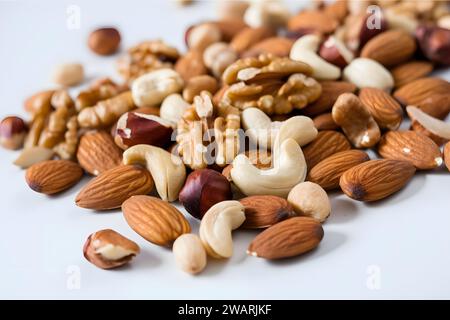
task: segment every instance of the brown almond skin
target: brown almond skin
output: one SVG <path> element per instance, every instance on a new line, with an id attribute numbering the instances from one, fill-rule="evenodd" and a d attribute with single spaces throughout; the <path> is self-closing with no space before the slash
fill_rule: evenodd
<path id="1" fill-rule="evenodd" d="M 114 28 L 101 28 L 93 31 L 90 35 L 88 41 L 88 45 L 91 50 L 96 53 L 100 55 L 110 55 L 114 53 L 118 50 L 120 44 L 121 38 L 120 34 L 118 30 Z"/>
<path id="2" fill-rule="evenodd" d="M 445 164 L 448 170 L 450 171 L 450 142 L 447 142 L 444 147 L 444 149 L 443 151 Z"/>
<path id="3" fill-rule="evenodd" d="M 359 93 L 359 97 L 362 103 L 366 106 L 373 117 L 379 126 L 384 129 L 395 130 L 399 127 L 402 121 L 403 117 L 403 111 L 401 106 L 394 98 L 384 91 L 380 89 L 376 88 L 362 88 Z"/>
<path id="4" fill-rule="evenodd" d="M 255 196 L 251 196 L 240 199 L 239 201 L 245 208 L 245 214 L 246 218 L 244 222 L 241 226 L 241 228 L 253 229 L 266 228 L 286 219 L 297 216 L 292 206 L 288 203 L 286 199 L 277 196 L 267 195 L 257 195 Z"/>
<path id="5" fill-rule="evenodd" d="M 383 158 L 388 159 L 407 161 L 411 163 L 418 169 L 426 170 L 427 169 L 434 169 L 442 164 L 442 156 L 439 147 L 431 139 L 424 135 L 414 131 L 389 131 L 381 138 L 378 148 L 378 152 Z"/>
<path id="6" fill-rule="evenodd" d="M 412 130 L 429 138 L 437 145 L 440 146 L 447 142 L 448 140 L 444 138 L 440 137 L 435 134 L 431 132 L 418 122 L 413 120 L 411 124 L 410 130 Z"/>
<path id="7" fill-rule="evenodd" d="M 76 184 L 80 180 L 83 175 L 83 171 L 81 167 L 74 162 L 66 160 L 47 160 L 33 165 L 27 169 L 25 178 L 27 183 L 31 189 L 37 192 L 49 195 L 55 194 L 65 190 Z"/>
<path id="8" fill-rule="evenodd" d="M 326 190 L 331 190 L 339 188 L 339 180 L 343 173 L 349 169 L 370 159 L 366 152 L 359 150 L 347 150 L 334 154 L 320 162 L 310 170 L 306 180 L 316 183 Z"/>
<path id="9" fill-rule="evenodd" d="M 287 258 L 300 255 L 317 247 L 324 235 L 324 232 L 321 223 L 312 218 L 306 217 L 295 217 L 281 222 L 267 229 L 254 238 L 249 246 L 247 252 L 250 255 L 267 259 L 278 259 Z"/>
<path id="10" fill-rule="evenodd" d="M 123 203 L 122 209 L 125 219 L 131 228 L 145 239 L 157 245 L 164 246 L 169 246 L 181 235 L 185 233 L 190 233 L 191 229 L 189 223 L 181 212 L 167 202 L 155 197 L 141 195 L 132 197 Z"/>
<path id="11" fill-rule="evenodd" d="M 371 160 L 360 164 L 344 172 L 340 179 L 340 187 L 345 194 L 351 198 L 360 201 L 376 201 L 385 198 L 402 189 L 415 173 L 416 169 L 410 162 L 404 161 L 385 159 L 379 160 Z"/>
<path id="12" fill-rule="evenodd" d="M 410 61 L 397 66 L 390 71 L 394 79 L 395 87 L 398 88 L 413 81 L 424 77 L 431 73 L 433 69 L 432 63 L 425 61 Z"/>
<path id="13" fill-rule="evenodd" d="M 238 33 L 234 36 L 230 43 L 230 47 L 235 50 L 239 54 L 245 51 L 252 47 L 252 46 L 265 39 L 271 37 L 275 35 L 275 32 L 270 28 L 265 27 L 253 28 L 249 27 L 243 29 Z"/>
<path id="14" fill-rule="evenodd" d="M 425 100 L 429 98 L 434 95 L 447 95 L 450 90 L 450 83 L 443 79 L 437 78 L 428 77 L 424 78 L 418 79 L 407 84 L 396 90 L 393 95 L 395 99 L 400 102 L 403 106 L 412 105 L 419 106 Z"/>
<path id="15" fill-rule="evenodd" d="M 278 57 L 288 57 L 290 53 L 291 48 L 294 42 L 292 39 L 281 37 L 272 37 L 261 41 L 252 46 L 251 48 L 241 54 L 241 58 L 253 57 L 257 57 L 261 54 L 272 54 Z"/>
<path id="16" fill-rule="evenodd" d="M 90 181 L 78 194 L 75 201 L 77 206 L 84 208 L 96 210 L 107 210 L 120 207 L 125 200 L 134 195 L 148 194 L 154 188 L 154 182 L 148 170 L 138 165 L 121 165 L 104 172 Z"/>
<path id="17" fill-rule="evenodd" d="M 192 49 L 185 54 L 185 55 L 178 59 L 174 67 L 175 71 L 178 72 L 184 81 L 188 81 L 193 77 L 209 73 L 203 61 L 203 56 L 201 51 Z"/>
<path id="18" fill-rule="evenodd" d="M 316 10 L 305 10 L 295 15 L 288 20 L 287 27 L 289 31 L 308 30 L 313 30 L 325 34 L 332 33 L 338 26 L 338 21 L 333 18 L 332 16 L 328 15 L 322 11 Z"/>
<path id="19" fill-rule="evenodd" d="M 85 134 L 81 137 L 76 156 L 81 167 L 90 174 L 95 176 L 120 165 L 122 161 L 122 151 L 115 143 L 111 135 L 105 131 L 93 131 Z"/>
<path id="20" fill-rule="evenodd" d="M 444 120 L 450 112 L 450 94 L 436 94 L 427 98 L 420 102 L 421 103 L 416 106 L 426 113 L 434 117 L 439 119 Z"/>
<path id="21" fill-rule="evenodd" d="M 303 150 L 308 169 L 313 168 L 316 164 L 330 156 L 336 153 L 341 151 L 350 150 L 351 148 L 350 142 L 348 140 L 343 134 L 337 131 L 328 130 L 324 130 L 319 132 L 315 140 L 308 144 Z"/>
<path id="22" fill-rule="evenodd" d="M 339 127 L 334 121 L 330 112 L 326 113 L 324 113 L 315 117 L 313 120 L 315 128 L 320 131 L 323 130 L 337 130 Z"/>

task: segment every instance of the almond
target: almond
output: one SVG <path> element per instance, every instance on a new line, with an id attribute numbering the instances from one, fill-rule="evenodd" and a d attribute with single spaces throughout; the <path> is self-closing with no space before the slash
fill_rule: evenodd
<path id="1" fill-rule="evenodd" d="M 441 119 L 441 120 L 445 119 L 450 112 L 450 94 L 436 94 L 427 98 L 420 102 L 420 104 L 416 106 L 426 113 L 435 118 Z"/>
<path id="2" fill-rule="evenodd" d="M 395 130 L 399 127 L 402 121 L 403 117 L 403 111 L 400 105 L 394 98 L 384 91 L 380 89 L 376 88 L 362 88 L 359 93 L 359 97 L 362 103 L 366 106 L 373 117 L 379 126 L 386 129 Z"/>
<path id="3" fill-rule="evenodd" d="M 399 65 L 391 70 L 391 73 L 394 79 L 395 87 L 398 88 L 413 81 L 424 77 L 431 73 L 433 69 L 433 65 L 429 62 L 425 61 L 412 61 Z"/>
<path id="4" fill-rule="evenodd" d="M 167 202 L 155 197 L 142 195 L 134 196 L 127 200 L 122 205 L 122 211 L 127 222 L 132 229 L 148 241 L 161 246 L 170 246 L 181 234 L 190 233 L 191 229 L 189 223 L 181 212 Z"/>
<path id="5" fill-rule="evenodd" d="M 182 77 L 184 81 L 187 81 L 193 77 L 209 73 L 203 61 L 203 53 L 198 50 L 192 49 L 189 51 L 177 61 L 174 68 L 177 73 Z"/>
<path id="6" fill-rule="evenodd" d="M 338 26 L 338 21 L 330 15 L 328 15 L 322 11 L 314 10 L 305 10 L 294 16 L 289 19 L 287 27 L 289 31 L 297 32 L 303 30 L 313 30 L 324 34 L 328 34 L 333 32 Z"/>
<path id="7" fill-rule="evenodd" d="M 427 99 L 435 95 L 447 95 L 450 90 L 450 83 L 445 80 L 437 78 L 428 77 L 424 78 L 418 79 L 407 84 L 396 90 L 393 95 L 402 105 L 414 105 L 420 107 L 421 103 Z"/>
<path id="8" fill-rule="evenodd" d="M 384 158 L 411 162 L 417 169 L 432 169 L 442 165 L 442 156 L 439 147 L 429 138 L 421 134 L 414 131 L 388 131 L 382 138 L 379 144 L 378 149 L 379 154 Z"/>
<path id="9" fill-rule="evenodd" d="M 308 168 L 312 168 L 318 163 L 328 157 L 338 152 L 347 150 L 351 149 L 350 143 L 345 136 L 341 133 L 336 131 L 329 130 L 325 130 L 319 132 L 315 140 L 308 144 L 303 150 L 303 151 Z"/>
<path id="10" fill-rule="evenodd" d="M 265 228 L 275 224 L 283 220 L 296 216 L 296 214 L 292 207 L 287 201 L 287 200 L 277 196 L 267 195 L 257 195 L 244 198 L 238 201 L 245 207 L 245 214 L 246 218 L 241 227 L 244 228 Z"/>
<path id="11" fill-rule="evenodd" d="M 107 210 L 120 207 L 125 200 L 134 195 L 148 194 L 153 189 L 154 183 L 150 173 L 144 168 L 138 165 L 121 165 L 104 172 L 90 181 L 78 194 L 75 201 L 79 207 L 96 210 Z"/>
<path id="12" fill-rule="evenodd" d="M 360 164 L 344 172 L 340 179 L 340 187 L 346 195 L 353 199 L 361 201 L 376 201 L 387 197 L 403 188 L 415 173 L 416 169 L 410 162 L 404 161 L 385 159 L 380 160 L 371 160 Z"/>
<path id="13" fill-rule="evenodd" d="M 230 47 L 235 50 L 239 54 L 247 50 L 259 42 L 267 38 L 271 37 L 275 35 L 273 30 L 269 28 L 265 27 L 253 28 L 247 27 L 249 28 L 245 28 L 235 35 L 230 43 Z"/>
<path id="14" fill-rule="evenodd" d="M 85 134 L 81 137 L 77 153 L 77 159 L 82 168 L 87 172 L 93 175 L 97 175 L 121 164 L 122 156 L 122 152 L 119 147 L 115 144 L 111 135 L 104 131 L 93 131 Z"/>
<path id="15" fill-rule="evenodd" d="M 401 30 L 388 30 L 374 37 L 366 43 L 361 52 L 360 57 L 369 58 L 378 62 L 387 67 L 391 67 L 408 60 L 413 55 L 416 50 L 416 43 L 413 37 L 405 31 Z"/>
<path id="16" fill-rule="evenodd" d="M 370 159 L 366 152 L 359 150 L 347 150 L 332 155 L 320 162 L 311 169 L 306 180 L 316 183 L 326 190 L 331 190 L 339 187 L 339 179 L 344 172 L 353 167 Z"/>
<path id="17" fill-rule="evenodd" d="M 256 57 L 264 53 L 272 54 L 279 57 L 285 57 L 289 56 L 290 51 L 294 41 L 290 39 L 282 37 L 272 37 L 261 41 L 252 46 L 251 48 L 243 52 L 241 55 L 242 58 L 251 57 Z"/>
<path id="18" fill-rule="evenodd" d="M 436 145 L 440 146 L 448 141 L 449 140 L 444 138 L 437 136 L 439 135 L 434 134 L 428 130 L 422 125 L 418 122 L 413 120 L 411 123 L 411 125 L 410 129 L 433 140 Z"/>
<path id="19" fill-rule="evenodd" d="M 350 82 L 342 81 L 323 81 L 319 83 L 321 83 L 322 89 L 322 93 L 319 98 L 319 99 L 302 110 L 302 113 L 310 117 L 316 116 L 328 111 L 331 110 L 338 97 L 343 93 L 352 93 L 356 91 L 356 86 Z"/>
<path id="20" fill-rule="evenodd" d="M 78 182 L 83 175 L 83 171 L 81 167 L 74 162 L 66 160 L 47 160 L 35 164 L 28 168 L 26 172 L 26 182 L 32 190 L 49 195 L 60 192 L 69 188 Z"/>
<path id="21" fill-rule="evenodd" d="M 317 130 L 335 130 L 339 128 L 339 127 L 334 121 L 330 112 L 326 113 L 324 113 L 315 117 L 313 120 L 315 126 Z"/>
<path id="22" fill-rule="evenodd" d="M 249 246 L 247 252 L 250 255 L 267 259 L 278 259 L 291 257 L 299 255 L 309 251 L 317 247 L 323 237 L 324 233 L 321 223 L 312 218 L 306 217 L 295 217 L 279 223 L 267 229 L 254 238 Z"/>
<path id="23" fill-rule="evenodd" d="M 448 170 L 450 171 L 450 142 L 447 142 L 444 147 L 443 153 L 444 155 L 445 164 Z"/>

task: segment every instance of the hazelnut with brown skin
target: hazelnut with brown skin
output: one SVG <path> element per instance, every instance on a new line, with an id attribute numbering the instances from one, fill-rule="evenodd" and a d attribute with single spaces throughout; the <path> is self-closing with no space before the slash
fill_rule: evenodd
<path id="1" fill-rule="evenodd" d="M 24 120 L 18 117 L 14 116 L 10 116 L 3 119 L 0 124 L 0 144 L 3 148 L 14 150 L 18 149 L 22 147 L 28 130 L 28 127 Z"/>
<path id="2" fill-rule="evenodd" d="M 202 219 L 203 215 L 207 212 L 210 207 L 219 202 L 232 199 L 231 186 L 227 178 L 220 173 L 211 169 L 200 169 L 194 171 L 189 175 L 183 188 L 179 194 L 179 199 L 181 203 L 192 216 L 198 219 Z"/>
<path id="3" fill-rule="evenodd" d="M 450 65 L 450 30 L 434 26 L 423 25 L 418 27 L 416 31 L 416 37 L 418 41 L 420 47 L 422 51 L 427 58 L 433 62 L 438 63 L 444 65 Z"/>
<path id="4" fill-rule="evenodd" d="M 121 38 L 119 31 L 117 29 L 108 27 L 109 28 L 102 28 L 95 30 L 89 35 L 88 44 L 89 48 L 94 52 L 100 55 L 110 55 L 114 53 L 118 50 L 120 44 Z"/>

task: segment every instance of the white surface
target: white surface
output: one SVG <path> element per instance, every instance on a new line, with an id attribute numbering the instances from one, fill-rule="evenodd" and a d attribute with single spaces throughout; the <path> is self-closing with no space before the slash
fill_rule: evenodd
<path id="1" fill-rule="evenodd" d="M 171 252 L 148 243 L 129 228 L 120 212 L 95 213 L 74 206 L 74 197 L 87 178 L 67 192 L 51 198 L 32 192 L 24 182 L 24 173 L 11 164 L 17 153 L 0 150 L 0 193 L 1 197 L 0 248 L 0 298 L 165 298 L 196 299 L 209 298 L 280 299 L 323 298 L 450 298 L 450 245 L 449 173 L 442 169 L 434 172 L 417 174 L 406 188 L 387 200 L 368 205 L 356 202 L 338 194 L 332 195 L 332 215 L 324 226 L 326 236 L 318 249 L 301 257 L 287 261 L 271 262 L 247 256 L 244 251 L 256 232 L 235 231 L 235 254 L 230 261 L 211 261 L 203 274 L 193 277 L 183 273 L 176 268 Z M 85 44 L 89 31 L 96 26 L 115 24 L 122 32 L 125 48 L 143 39 L 163 38 L 183 49 L 183 31 L 189 23 L 212 17 L 215 13 L 210 2 L 179 10 L 174 3 L 163 1 L 52 1 L 0 1 L 0 75 L 1 117 L 10 114 L 23 114 L 22 103 L 25 97 L 38 90 L 50 87 L 49 75 L 55 62 L 78 61 L 84 63 L 89 79 L 104 75 L 114 75 L 114 58 L 101 58 L 90 53 Z M 97 269 L 82 257 L 82 247 L 87 235 L 102 228 L 112 228 L 138 242 L 143 251 L 127 268 L 111 271 Z M 66 29 L 66 9 L 69 4 L 77 4 L 81 10 L 81 30 Z M 68 285 L 76 274 L 77 267 L 80 272 L 80 289 Z M 378 273 L 380 286 L 367 285 Z M 198 223 L 191 219 L 194 229 L 198 229 Z M 376 272 L 371 278 L 369 272 Z"/>

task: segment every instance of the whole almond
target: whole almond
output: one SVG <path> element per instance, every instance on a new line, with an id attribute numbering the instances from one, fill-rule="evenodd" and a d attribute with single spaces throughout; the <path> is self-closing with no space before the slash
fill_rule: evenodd
<path id="1" fill-rule="evenodd" d="M 448 170 L 450 171 L 450 142 L 447 142 L 444 147 L 443 153 L 444 155 L 445 164 Z"/>
<path id="2" fill-rule="evenodd" d="M 251 57 L 256 57 L 264 53 L 268 54 L 272 54 L 279 57 L 285 57 L 289 56 L 290 52 L 292 46 L 294 41 L 292 39 L 281 37 L 273 37 L 262 40 L 254 45 L 249 49 L 243 52 L 241 55 L 242 58 Z"/>
<path id="3" fill-rule="evenodd" d="M 148 170 L 138 165 L 121 165 L 104 172 L 90 181 L 78 194 L 75 201 L 79 207 L 96 210 L 107 210 L 120 207 L 125 200 L 134 195 L 148 194 L 153 188 L 154 182 Z"/>
<path id="4" fill-rule="evenodd" d="M 27 183 L 32 190 L 49 195 L 60 192 L 69 188 L 78 182 L 83 175 L 83 171 L 81 167 L 74 162 L 66 160 L 47 160 L 34 164 L 27 169 L 25 178 Z"/>
<path id="5" fill-rule="evenodd" d="M 420 104 L 416 106 L 426 113 L 434 117 L 439 119 L 444 120 L 450 112 L 450 94 L 436 94 L 427 98 L 420 102 Z"/>
<path id="6" fill-rule="evenodd" d="M 167 202 L 155 197 L 141 195 L 139 196 L 133 196 L 122 204 L 122 211 L 127 222 L 132 229 L 148 241 L 161 246 L 170 246 L 181 234 L 190 233 L 191 229 L 189 223 L 181 212 Z"/>
<path id="7" fill-rule="evenodd" d="M 81 137 L 76 156 L 79 163 L 85 171 L 95 176 L 112 168 L 116 167 L 121 164 L 122 158 L 122 150 L 115 144 L 111 135 L 105 131 L 93 131 L 85 134 Z"/>
<path id="8" fill-rule="evenodd" d="M 393 95 L 403 106 L 412 105 L 420 107 L 420 104 L 427 99 L 435 95 L 448 95 L 448 92 L 450 92 L 450 83 L 443 79 L 437 78 L 428 77 L 424 78 L 418 79 L 407 84 L 396 90 Z"/>
<path id="9" fill-rule="evenodd" d="M 433 66 L 430 62 L 424 61 L 410 61 L 397 66 L 390 71 L 394 79 L 395 87 L 398 88 L 406 84 L 423 77 L 427 76 L 433 70 Z"/>
<path id="10" fill-rule="evenodd" d="M 322 93 L 319 98 L 319 99 L 302 110 L 302 113 L 310 117 L 316 116 L 328 111 L 331 110 L 334 104 L 339 96 L 344 93 L 352 93 L 356 91 L 356 86 L 350 82 L 342 81 L 323 81 L 319 83 L 321 83 L 322 89 Z"/>
<path id="11" fill-rule="evenodd" d="M 244 222 L 241 226 L 243 228 L 266 228 L 279 222 L 297 215 L 290 204 L 288 203 L 286 199 L 276 196 L 268 195 L 258 195 L 254 196 L 251 196 L 240 199 L 239 201 L 245 208 L 245 214 L 246 218 Z"/>
<path id="12" fill-rule="evenodd" d="M 278 259 L 291 257 L 299 255 L 309 251 L 317 247 L 323 237 L 324 232 L 320 222 L 312 218 L 306 217 L 295 217 L 281 222 L 267 229 L 254 238 L 249 246 L 247 252 L 250 255 L 267 259 Z"/>
<path id="13" fill-rule="evenodd" d="M 380 89 L 376 88 L 362 88 L 359 93 L 359 97 L 362 103 L 366 106 L 373 117 L 379 126 L 386 129 L 395 130 L 399 127 L 402 121 L 403 117 L 403 111 L 400 105 L 394 98 L 384 91 Z"/>
<path id="14" fill-rule="evenodd" d="M 306 180 L 316 183 L 326 190 L 330 190 L 339 188 L 339 179 L 344 172 L 353 167 L 370 159 L 366 152 L 359 150 L 348 150 L 334 154 L 323 160 L 313 167 L 309 172 Z"/>
<path id="15" fill-rule="evenodd" d="M 402 189 L 415 173 L 416 169 L 410 162 L 404 161 L 385 159 L 380 160 L 371 160 L 360 164 L 344 172 L 340 179 L 340 186 L 343 192 L 348 196 L 353 199 L 361 201 L 376 201 L 385 198 Z"/>
<path id="16" fill-rule="evenodd" d="M 203 53 L 198 50 L 190 49 L 185 55 L 178 59 L 176 63 L 174 68 L 177 73 L 186 81 L 187 81 L 193 77 L 209 73 L 203 61 Z"/>
<path id="17" fill-rule="evenodd" d="M 330 156 L 338 152 L 347 150 L 351 149 L 350 143 L 345 136 L 341 133 L 337 131 L 328 130 L 324 130 L 319 132 L 315 140 L 308 144 L 303 150 L 308 169 L 313 168 L 316 164 Z"/>
<path id="18" fill-rule="evenodd" d="M 388 30 L 374 37 L 366 43 L 361 52 L 361 57 L 373 59 L 373 60 L 377 61 L 386 67 L 391 67 L 408 60 L 414 53 L 416 49 L 416 43 L 414 38 L 408 33 L 402 30 Z"/>
<path id="19" fill-rule="evenodd" d="M 334 121 L 330 112 L 326 113 L 324 113 L 315 117 L 313 120 L 315 126 L 317 130 L 335 130 L 339 128 L 339 127 Z"/>
<path id="20" fill-rule="evenodd" d="M 247 27 L 249 28 L 245 28 L 235 35 L 230 43 L 230 47 L 239 54 L 247 50 L 257 43 L 261 41 L 274 35 L 274 31 L 272 29 L 265 27 L 253 28 Z"/>
<path id="21" fill-rule="evenodd" d="M 443 162 L 441 152 L 438 146 L 428 137 L 414 131 L 388 131 L 382 138 L 378 147 L 378 152 L 383 158 L 390 159 L 407 161 L 411 163 L 418 169 L 432 169 L 440 166 Z"/>
<path id="22" fill-rule="evenodd" d="M 289 19 L 287 27 L 289 31 L 297 32 L 304 30 L 311 30 L 319 32 L 325 34 L 332 33 L 338 26 L 338 21 L 333 18 L 332 16 L 328 15 L 322 11 L 316 10 L 305 10 L 294 16 Z"/>

